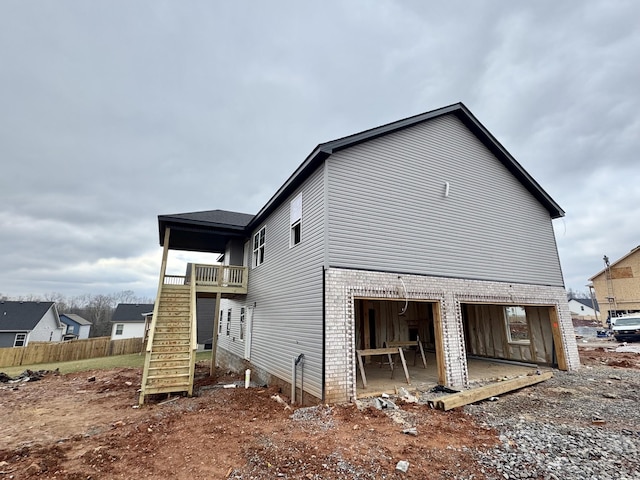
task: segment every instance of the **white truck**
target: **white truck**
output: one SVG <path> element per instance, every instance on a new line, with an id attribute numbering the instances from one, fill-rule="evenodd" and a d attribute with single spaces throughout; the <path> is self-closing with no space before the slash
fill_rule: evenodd
<path id="1" fill-rule="evenodd" d="M 621 317 L 616 317 L 612 318 L 611 329 L 616 340 L 619 341 L 627 341 L 640 340 L 640 313 L 636 314 L 633 314 Z"/>

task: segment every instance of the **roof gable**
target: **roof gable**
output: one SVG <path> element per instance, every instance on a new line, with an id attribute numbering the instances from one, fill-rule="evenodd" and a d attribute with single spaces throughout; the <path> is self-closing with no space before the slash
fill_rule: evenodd
<path id="1" fill-rule="evenodd" d="M 586 298 L 576 298 L 572 297 L 568 300 L 570 301 L 574 301 L 580 304 L 589 308 L 594 309 L 594 305 L 595 306 L 595 310 L 598 310 L 598 304 L 596 300 L 591 301 L 593 300 Z"/>
<path id="2" fill-rule="evenodd" d="M 154 304 L 124 304 L 122 303 L 117 305 L 116 309 L 112 317 L 112 322 L 144 322 L 145 320 L 144 315 L 153 312 Z"/>
<path id="3" fill-rule="evenodd" d="M 69 322 L 70 321 L 75 323 L 79 325 L 92 325 L 92 322 L 91 322 L 76 314 L 61 314 L 60 316 L 60 320 L 65 323 Z"/>
<path id="4" fill-rule="evenodd" d="M 46 314 L 54 305 L 54 302 L 31 302 L 9 301 L 2 301 L 0 304 L 0 331 L 28 331 L 33 330 Z"/>
<path id="5" fill-rule="evenodd" d="M 640 245 L 630 250 L 630 252 L 615 261 L 610 263 L 610 267 L 614 267 L 619 263 L 625 260 L 629 257 L 635 254 L 640 254 Z M 589 281 L 592 281 L 597 277 L 601 275 L 605 272 L 606 269 L 602 269 L 596 274 L 589 278 Z"/>
<path id="6" fill-rule="evenodd" d="M 523 185 L 545 208 L 553 219 L 564 216 L 565 212 L 542 188 L 500 143 L 473 115 L 463 103 L 457 103 L 452 105 L 410 117 L 334 140 L 319 144 L 274 195 L 256 215 L 246 228 L 251 229 L 260 223 L 294 190 L 311 175 L 316 168 L 328 157 L 338 151 L 426 122 L 445 115 L 455 115 Z"/>
<path id="7" fill-rule="evenodd" d="M 253 229 L 261 223 L 330 156 L 334 153 L 383 136 L 447 115 L 455 115 L 463 124 L 507 169 L 533 196 L 548 212 L 551 218 L 563 217 L 565 213 L 562 209 L 473 115 L 463 103 L 457 103 L 452 105 L 420 114 L 344 137 L 320 144 L 314 149 L 255 216 L 234 212 L 216 210 L 170 215 L 162 215 L 158 217 L 160 245 L 165 245 L 165 227 L 170 227 L 170 248 L 184 250 L 207 252 L 224 252 L 226 244 L 230 239 L 239 237 L 244 238 L 248 237 Z"/>

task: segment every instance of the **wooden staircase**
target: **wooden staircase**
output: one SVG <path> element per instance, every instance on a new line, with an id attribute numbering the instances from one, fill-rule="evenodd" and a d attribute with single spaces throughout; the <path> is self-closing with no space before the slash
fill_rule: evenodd
<path id="1" fill-rule="evenodd" d="M 144 396 L 152 394 L 178 392 L 186 392 L 190 397 L 193 392 L 193 382 L 196 350 L 197 346 L 196 341 L 195 287 L 193 283 L 185 285 L 162 285 L 154 309 L 153 317 L 149 331 L 144 369 L 139 400 L 141 406 L 144 402 Z"/>

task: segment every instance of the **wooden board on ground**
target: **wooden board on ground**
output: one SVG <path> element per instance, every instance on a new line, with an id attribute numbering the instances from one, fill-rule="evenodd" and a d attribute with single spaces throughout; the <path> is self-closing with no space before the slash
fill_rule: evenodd
<path id="1" fill-rule="evenodd" d="M 449 395 L 440 399 L 436 402 L 436 406 L 444 411 L 469 404 L 518 389 L 545 381 L 553 377 L 553 372 L 546 372 L 539 375 L 526 376 L 504 381 Z"/>

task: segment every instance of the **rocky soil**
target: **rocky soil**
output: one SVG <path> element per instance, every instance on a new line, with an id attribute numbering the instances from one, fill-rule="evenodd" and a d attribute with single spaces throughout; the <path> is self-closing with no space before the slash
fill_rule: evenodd
<path id="1" fill-rule="evenodd" d="M 158 398 L 142 408 L 135 408 L 140 371 L 127 369 L 44 376 L 41 381 L 0 384 L 0 412 L 4 413 L 0 436 L 0 479 L 59 479 L 63 480 L 160 478 L 167 479 L 396 479 L 640 479 L 640 354 L 620 353 L 600 348 L 580 348 L 584 367 L 576 373 L 556 372 L 553 379 L 497 398 L 447 412 L 430 409 L 428 400 L 439 394 L 423 391 L 417 404 L 390 397 L 400 408 L 377 410 L 373 400 L 355 405 L 316 406 L 292 409 L 276 400 L 286 398 L 274 388 L 220 388 L 237 378 L 220 374 L 215 382 L 205 376 L 208 366 L 199 364 L 197 397 Z"/>

